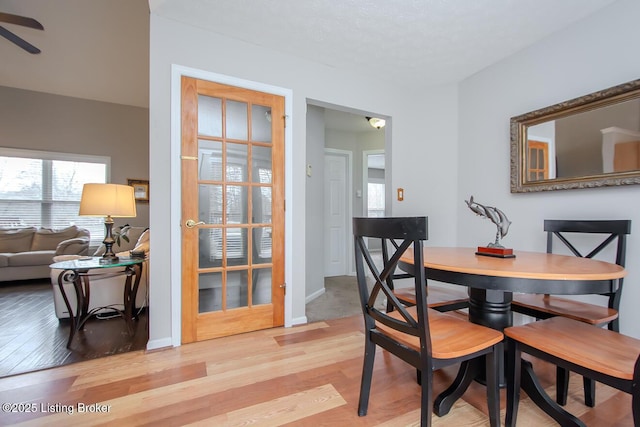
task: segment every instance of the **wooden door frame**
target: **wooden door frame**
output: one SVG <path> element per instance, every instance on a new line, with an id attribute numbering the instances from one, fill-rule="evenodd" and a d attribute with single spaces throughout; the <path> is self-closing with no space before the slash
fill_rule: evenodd
<path id="1" fill-rule="evenodd" d="M 555 142 L 554 138 L 546 137 L 544 136 L 528 135 L 526 140 L 531 140 L 540 142 L 547 143 L 548 147 L 547 151 L 548 173 L 549 179 L 553 179 L 557 177 L 556 162 L 556 153 Z"/>
<path id="2" fill-rule="evenodd" d="M 170 170 L 171 182 L 170 227 L 171 255 L 171 273 L 170 277 L 171 297 L 171 342 L 166 345 L 181 346 L 181 300 L 182 292 L 181 279 L 182 275 L 181 224 L 181 164 L 180 160 L 181 150 L 181 78 L 185 76 L 282 96 L 285 100 L 285 114 L 289 125 L 285 127 L 285 199 L 289 204 L 293 204 L 292 128 L 291 124 L 293 112 L 293 90 L 251 81 L 198 69 L 172 64 L 171 75 L 171 156 Z M 285 214 L 285 281 L 287 288 L 285 295 L 285 328 L 293 325 L 292 311 L 293 301 L 292 277 L 293 273 L 291 257 L 293 242 L 293 209 L 286 209 Z"/>

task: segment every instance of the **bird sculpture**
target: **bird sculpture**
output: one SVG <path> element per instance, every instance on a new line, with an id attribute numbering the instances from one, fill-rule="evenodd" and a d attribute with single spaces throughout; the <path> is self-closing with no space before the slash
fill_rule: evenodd
<path id="1" fill-rule="evenodd" d="M 495 242 L 487 244 L 488 247 L 499 248 L 504 248 L 500 243 L 500 239 L 505 237 L 507 235 L 511 222 L 501 210 L 495 207 L 485 206 L 474 201 L 473 195 L 471 195 L 469 200 L 465 201 L 468 206 L 473 212 L 482 217 L 487 218 L 495 224 L 497 228 Z"/>

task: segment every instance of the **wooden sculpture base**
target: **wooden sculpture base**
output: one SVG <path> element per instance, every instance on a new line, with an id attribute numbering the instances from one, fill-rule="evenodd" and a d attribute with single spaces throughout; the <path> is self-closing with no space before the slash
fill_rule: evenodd
<path id="1" fill-rule="evenodd" d="M 515 254 L 513 254 L 513 249 L 509 248 L 487 247 L 477 247 L 476 255 L 488 256 L 500 258 L 515 258 Z"/>

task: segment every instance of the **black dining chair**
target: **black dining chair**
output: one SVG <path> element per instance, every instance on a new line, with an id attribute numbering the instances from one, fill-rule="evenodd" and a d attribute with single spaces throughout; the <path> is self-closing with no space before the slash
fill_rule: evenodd
<path id="1" fill-rule="evenodd" d="M 358 290 L 364 319 L 365 335 L 365 348 L 358 411 L 358 416 L 365 416 L 368 410 L 376 349 L 379 346 L 417 369 L 421 374 L 421 426 L 430 426 L 433 403 L 433 370 L 460 363 L 479 363 L 481 356 L 485 356 L 487 397 L 490 424 L 495 427 L 500 424 L 499 410 L 498 359 L 497 349 L 504 338 L 501 332 L 454 317 L 428 308 L 426 301 L 425 271 L 421 268 L 416 269 L 413 279 L 417 305 L 408 308 L 398 300 L 387 284 L 387 279 L 393 274 L 403 253 L 410 247 L 415 259 L 423 259 L 423 244 L 427 237 L 427 217 L 407 217 L 403 218 L 353 218 L 353 227 Z M 401 242 L 379 270 L 366 242 L 367 238 L 395 239 Z M 385 297 L 393 309 L 387 312 L 376 308 L 376 301 Z M 373 283 L 369 284 L 367 272 L 373 279 Z"/>
<path id="2" fill-rule="evenodd" d="M 554 419 L 562 426 L 584 426 L 585 424 L 575 416 L 566 411 L 550 398 L 541 385 L 533 369 L 531 362 L 522 359 L 523 352 L 561 367 L 567 371 L 573 371 L 632 395 L 633 424 L 640 427 L 640 340 L 606 329 L 594 327 L 579 321 L 559 316 L 504 329 L 507 343 L 507 385 L 505 426 L 512 427 L 516 425 L 521 386 L 532 401 Z"/>
<path id="3" fill-rule="evenodd" d="M 615 243 L 615 263 L 624 267 L 626 258 L 626 236 L 630 234 L 631 220 L 544 220 L 544 229 L 547 233 L 547 253 L 553 253 L 553 243 L 556 239 L 563 243 L 576 257 L 593 258 L 611 245 Z M 620 302 L 622 296 L 623 280 L 619 279 L 615 291 L 602 295 L 607 298 L 607 307 L 544 294 L 514 294 L 512 304 L 513 311 L 540 319 L 545 319 L 557 316 L 567 317 L 581 322 L 597 326 L 607 325 L 609 330 L 619 332 L 619 322 L 618 317 Z M 568 392 L 569 372 L 558 367 L 556 386 L 556 398 L 558 403 L 562 405 L 566 404 Z M 605 240 L 599 240 L 594 248 L 584 254 L 578 249 L 576 241 L 585 234 L 594 235 L 602 235 Z M 584 378 L 585 405 L 592 407 L 595 405 L 595 383 L 592 379 Z"/>

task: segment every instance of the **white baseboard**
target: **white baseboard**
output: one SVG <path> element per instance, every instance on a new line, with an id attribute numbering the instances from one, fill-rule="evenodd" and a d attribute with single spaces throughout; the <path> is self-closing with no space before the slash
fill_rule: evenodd
<path id="1" fill-rule="evenodd" d="M 315 292 L 310 295 L 306 296 L 305 303 L 306 304 L 310 303 L 310 302 L 324 294 L 326 291 L 326 290 L 323 286 L 322 288 Z"/>
<path id="2" fill-rule="evenodd" d="M 308 323 L 308 320 L 306 316 L 300 316 L 302 317 L 293 318 L 292 321 L 292 326 L 295 325 L 305 324 Z"/>
<path id="3" fill-rule="evenodd" d="M 155 350 L 168 347 L 173 347 L 172 340 L 170 337 L 166 337 L 168 338 L 164 338 L 155 340 L 150 340 L 148 341 L 146 349 L 149 350 Z"/>

